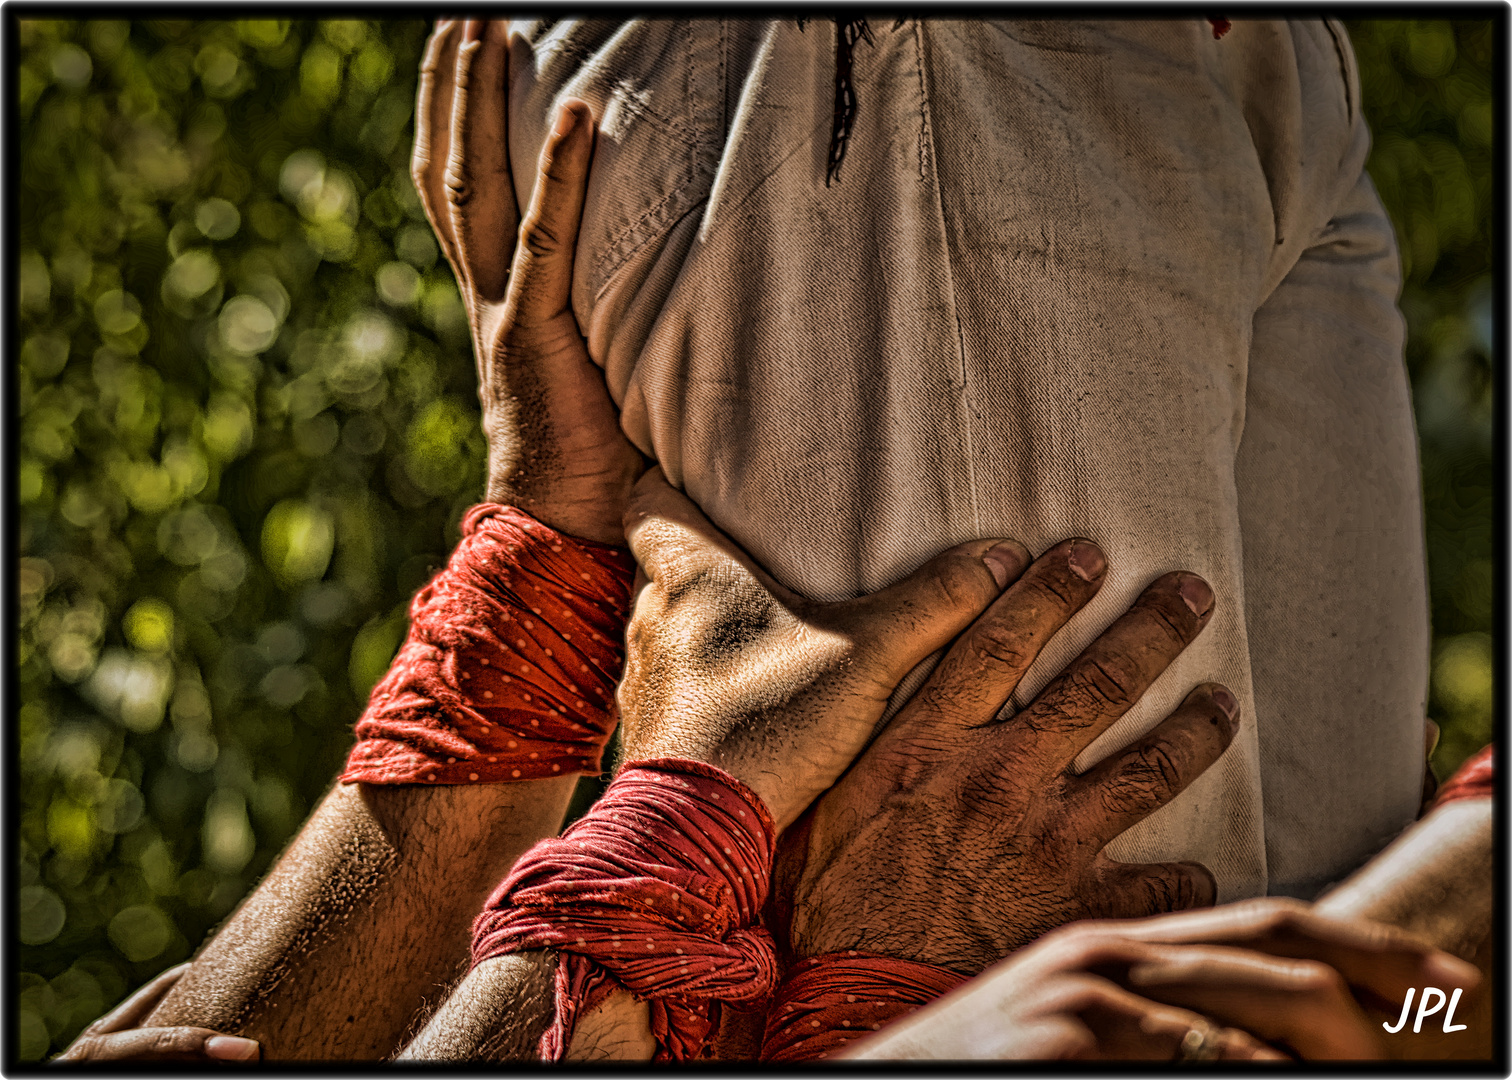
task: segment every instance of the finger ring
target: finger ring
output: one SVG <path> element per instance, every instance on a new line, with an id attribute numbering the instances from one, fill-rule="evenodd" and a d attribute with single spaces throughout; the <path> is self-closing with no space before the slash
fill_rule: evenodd
<path id="1" fill-rule="evenodd" d="M 1222 1032 L 1218 1027 L 1203 1018 L 1199 1018 L 1198 1022 L 1188 1029 L 1181 1040 L 1174 1060 L 1181 1062 L 1206 1062 L 1217 1060 L 1221 1054 Z"/>

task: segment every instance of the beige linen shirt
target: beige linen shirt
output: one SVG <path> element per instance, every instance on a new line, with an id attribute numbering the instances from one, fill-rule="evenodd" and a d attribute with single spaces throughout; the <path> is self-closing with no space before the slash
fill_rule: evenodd
<path id="1" fill-rule="evenodd" d="M 887 586 L 945 547 L 976 537 L 1016 537 L 1036 552 L 1071 534 L 1096 539 L 1110 556 L 1102 592 L 1052 643 L 1017 696 L 1024 702 L 1163 571 L 1190 568 L 1214 585 L 1218 608 L 1210 625 L 1129 714 L 1078 759 L 1086 767 L 1160 721 L 1198 681 L 1221 680 L 1242 702 L 1242 729 L 1225 756 L 1172 804 L 1116 840 L 1109 854 L 1129 860 L 1199 859 L 1216 873 L 1222 901 L 1274 892 L 1308 897 L 1364 860 L 1415 816 L 1420 790 L 1429 631 L 1416 449 L 1398 310 L 1399 267 L 1391 229 L 1363 168 L 1368 146 L 1349 40 L 1336 22 L 1238 21 L 1220 41 L 1204 18 L 1139 22 L 883 20 L 854 49 L 855 122 L 837 182 L 825 184 L 835 97 L 836 27 L 827 21 L 596 20 L 518 23 L 511 47 L 509 133 L 517 200 L 524 206 L 554 103 L 571 94 L 590 101 L 601 126 L 574 282 L 574 307 L 634 442 L 779 580 L 815 598 L 843 598 Z"/>

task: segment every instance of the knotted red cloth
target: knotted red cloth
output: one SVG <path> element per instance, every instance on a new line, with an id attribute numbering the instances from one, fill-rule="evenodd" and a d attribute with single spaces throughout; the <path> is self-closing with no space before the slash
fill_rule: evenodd
<path id="1" fill-rule="evenodd" d="M 473 925 L 473 964 L 507 953 L 545 948 L 559 950 L 555 989 L 556 1017 L 540 1046 L 542 1060 L 562 1060 L 578 1019 L 619 987 L 650 1003 L 652 1031 L 659 1046 L 658 1061 L 698 1058 L 713 1028 L 709 1005 L 716 1000 L 748 1008 L 764 1006 L 776 985 L 777 963 L 771 935 L 756 925 L 769 887 L 776 829 L 761 799 L 738 780 L 707 764 L 674 758 L 629 762 L 587 814 L 558 837 L 539 842 L 520 859 Z"/>
<path id="2" fill-rule="evenodd" d="M 342 782 L 456 784 L 522 781 L 566 774 L 599 773 L 602 750 L 617 720 L 612 697 L 623 666 L 623 630 L 628 614 L 635 563 L 627 551 L 564 535 L 512 507 L 484 503 L 469 510 L 462 520 L 462 539 L 448 563 L 412 600 L 408 636 L 355 727 L 359 739 L 341 777 Z"/>
<path id="3" fill-rule="evenodd" d="M 949 969 L 878 955 L 849 951 L 806 959 L 793 967 L 779 989 L 769 1014 L 761 1057 L 762 1061 L 805 1061 L 829 1057 L 854 1040 L 859 1039 L 930 1002 L 966 982 L 967 977 Z"/>
<path id="4" fill-rule="evenodd" d="M 1453 776 L 1441 787 L 1430 809 L 1461 799 L 1491 797 L 1493 793 L 1493 744 L 1489 744 L 1463 763 Z"/>

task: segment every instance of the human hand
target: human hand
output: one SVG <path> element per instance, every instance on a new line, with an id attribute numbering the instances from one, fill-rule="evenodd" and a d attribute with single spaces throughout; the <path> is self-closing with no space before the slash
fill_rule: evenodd
<path id="1" fill-rule="evenodd" d="M 948 550 L 893 587 L 853 601 L 829 604 L 810 602 L 777 584 L 706 520 L 697 507 L 653 469 L 639 482 L 626 514 L 625 534 L 646 578 L 627 629 L 627 660 L 618 698 L 625 751 L 628 758 L 682 757 L 714 764 L 753 788 L 766 804 L 779 830 L 787 825 L 843 771 L 871 735 L 895 687 L 914 666 L 955 637 L 1029 563 L 1028 552 L 1014 541 L 977 540 Z"/>
<path id="2" fill-rule="evenodd" d="M 455 275 L 467 311 L 478 367 L 483 429 L 489 445 L 488 500 L 514 505 L 563 532 L 604 543 L 622 544 L 621 519 L 630 491 L 647 462 L 625 437 L 601 372 L 590 358 L 571 306 L 572 265 L 594 146 L 594 121 L 588 104 L 568 98 L 542 149 L 534 191 L 511 252 L 517 217 L 507 146 L 507 25 L 501 21 L 440 20 L 427 46 L 421 70 L 412 176 L 426 212 Z"/>
<path id="3" fill-rule="evenodd" d="M 1169 963 L 1183 952 L 1182 946 L 1159 946 L 1121 936 L 1113 924 L 1083 921 L 1057 930 L 1018 952 L 952 992 L 845 1049 L 839 1057 L 878 1060 L 1181 1060 L 1190 1033 L 1199 1032 L 1200 1049 L 1187 1044 L 1185 1055 L 1196 1049 L 1201 1060 L 1273 1060 L 1287 1057 L 1243 1030 L 1215 1025 L 1199 1012 L 1140 997 L 1115 981 L 1143 965 Z"/>
<path id="4" fill-rule="evenodd" d="M 1200 1011 L 1308 1059 L 1371 1059 L 1385 1057 L 1393 1048 L 1380 1025 L 1382 1015 L 1395 1024 L 1409 989 L 1434 985 L 1448 994 L 1463 988 L 1471 1005 L 1482 978 L 1476 967 L 1392 926 L 1361 917 L 1340 918 L 1297 900 L 1268 897 L 1196 912 L 1117 924 L 1085 924 L 1141 941 L 1181 946 L 1181 952 L 1131 969 L 1124 984 L 1145 997 Z"/>
<path id="5" fill-rule="evenodd" d="M 1202 1058 L 1241 1059 L 1299 1057 L 1311 1060 L 1373 1060 L 1385 1057 L 1381 1033 L 1359 1004 L 1383 998 L 1399 1003 L 1410 986 L 1474 986 L 1474 967 L 1381 924 L 1330 919 L 1293 900 L 1267 899 L 1134 921 L 1083 921 L 1055 930 L 955 991 L 849 1049 L 845 1056 L 875 1059 L 906 1058 L 1182 1060 L 1182 1040 L 1194 1031 L 1205 1034 Z"/>
<path id="6" fill-rule="evenodd" d="M 1174 571 L 1155 580 L 1134 604 L 1018 714 L 1001 722 L 996 716 L 1047 641 L 1096 593 L 1106 568 L 1102 553 L 1086 540 L 1067 540 L 1045 552 L 952 647 L 921 690 L 784 842 L 773 891 L 787 907 L 791 948 L 799 958 L 852 949 L 974 973 L 1063 923 L 1094 917 L 1132 917 L 1213 904 L 1216 886 L 1208 870 L 1194 863 L 1130 864 L 1112 861 L 1101 852 L 1110 840 L 1175 797 L 1222 754 L 1237 730 L 1238 703 L 1228 689 L 1213 683 L 1197 686 L 1174 713 L 1141 738 L 1079 776 L 1069 770 L 1078 754 L 1125 713 L 1208 622 L 1215 601 L 1210 587 L 1194 574 Z"/>
<path id="7" fill-rule="evenodd" d="M 59 1063 L 114 1061 L 251 1061 L 259 1059 L 261 1050 L 256 1041 L 196 1027 L 145 1028 L 138 1026 L 191 966 L 188 962 L 164 971 L 111 1011 L 89 1025 L 67 1049 L 53 1060 Z"/>

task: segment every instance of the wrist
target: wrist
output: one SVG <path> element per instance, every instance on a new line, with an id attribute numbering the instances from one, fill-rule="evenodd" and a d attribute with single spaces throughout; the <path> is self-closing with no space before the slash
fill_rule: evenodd
<path id="1" fill-rule="evenodd" d="M 546 525 L 573 538 L 621 548 L 626 546 L 623 524 L 624 510 L 638 477 L 645 471 L 645 461 L 638 455 L 622 455 L 612 465 L 592 473 L 566 475 L 559 465 L 540 460 L 522 461 L 491 448 L 483 501 L 513 506 Z M 551 457 L 566 457 L 558 450 Z"/>
<path id="2" fill-rule="evenodd" d="M 807 1061 L 835 1056 L 844 1046 L 881 1028 L 960 986 L 966 978 L 958 973 L 929 965 L 850 950 L 804 960 L 786 976 L 770 1009 L 762 1053 L 763 1061 Z"/>

